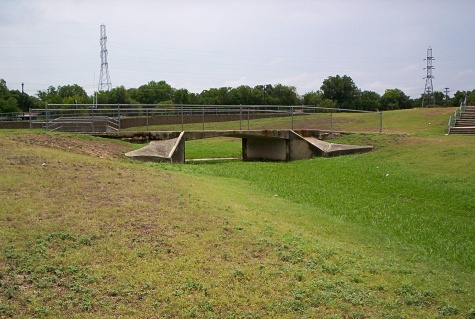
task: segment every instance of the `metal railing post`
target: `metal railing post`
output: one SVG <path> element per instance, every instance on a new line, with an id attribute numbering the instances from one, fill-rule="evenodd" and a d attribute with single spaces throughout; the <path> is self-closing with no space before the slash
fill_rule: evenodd
<path id="1" fill-rule="evenodd" d="M 247 118 L 248 126 L 247 124 L 248 128 L 246 129 L 250 130 L 250 109 L 248 106 L 248 110 L 247 114 L 248 120 Z"/>
<path id="2" fill-rule="evenodd" d="M 294 108 L 295 107 L 291 106 L 291 127 L 293 131 L 294 128 Z"/>
<path id="3" fill-rule="evenodd" d="M 30 131 L 32 128 L 32 117 L 31 108 L 29 108 L 29 117 Z"/>
<path id="4" fill-rule="evenodd" d="M 118 103 L 118 131 L 120 134 L 121 126 L 121 122 L 120 107 Z"/>
<path id="5" fill-rule="evenodd" d="M 48 106 L 48 102 L 45 102 L 45 106 L 46 112 L 45 117 L 46 115 L 46 124 L 45 126 L 47 132 L 49 129 L 49 121 Z"/>
<path id="6" fill-rule="evenodd" d="M 382 133 L 383 127 L 383 113 L 381 110 L 380 115 L 380 126 L 379 133 Z"/>
<path id="7" fill-rule="evenodd" d="M 146 112 L 146 130 L 148 133 L 149 129 L 149 115 L 148 111 L 149 111 L 147 107 Z"/>
<path id="8" fill-rule="evenodd" d="M 333 111 L 331 111 L 330 114 L 330 131 L 334 130 L 333 129 Z"/>
<path id="9" fill-rule="evenodd" d="M 240 132 L 242 129 L 242 106 L 240 106 Z"/>
<path id="10" fill-rule="evenodd" d="M 205 114 L 204 105 L 202 108 L 202 129 L 204 132 L 205 126 Z"/>
<path id="11" fill-rule="evenodd" d="M 182 103 L 181 108 L 181 131 L 184 131 L 184 108 Z"/>

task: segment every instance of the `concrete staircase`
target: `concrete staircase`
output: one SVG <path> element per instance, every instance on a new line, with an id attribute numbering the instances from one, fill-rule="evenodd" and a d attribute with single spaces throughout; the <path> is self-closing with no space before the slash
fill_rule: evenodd
<path id="1" fill-rule="evenodd" d="M 466 106 L 464 111 L 460 113 L 460 117 L 456 119 L 454 124 L 450 126 L 449 130 L 449 134 L 456 134 L 475 135 L 475 106 Z"/>

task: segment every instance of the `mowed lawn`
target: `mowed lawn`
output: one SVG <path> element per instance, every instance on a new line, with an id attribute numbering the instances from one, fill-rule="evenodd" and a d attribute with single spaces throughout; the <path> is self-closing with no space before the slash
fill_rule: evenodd
<path id="1" fill-rule="evenodd" d="M 57 134 L 0 132 L 0 246 L 0 317 L 41 318 L 330 318 L 475 318 L 475 227 L 474 170 L 470 168 L 475 157 L 475 137 L 445 136 L 442 122 L 446 115 L 440 110 L 404 110 L 384 113 L 388 132 L 381 134 L 366 133 L 341 137 L 337 142 L 375 145 L 372 153 L 334 158 L 322 158 L 286 163 L 219 162 L 178 165 L 141 163 L 128 160 L 119 155 L 134 147 L 112 141 Z M 215 140 L 187 142 L 187 158 L 208 157 L 206 150 L 210 146 L 212 157 L 233 157 L 239 154 L 240 140 Z"/>

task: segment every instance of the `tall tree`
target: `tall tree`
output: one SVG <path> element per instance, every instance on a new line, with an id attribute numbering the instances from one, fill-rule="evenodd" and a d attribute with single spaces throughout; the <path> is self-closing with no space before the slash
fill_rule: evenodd
<path id="1" fill-rule="evenodd" d="M 145 104 L 157 104 L 161 102 L 166 101 L 172 100 L 173 96 L 173 88 L 169 84 L 164 81 L 154 82 L 156 81 L 150 81 L 148 84 L 140 86 L 134 93 L 132 97 L 139 102 Z"/>
<path id="2" fill-rule="evenodd" d="M 303 98 L 303 104 L 309 106 L 316 106 L 322 102 L 323 98 L 323 93 L 320 91 L 310 91 L 312 92 L 305 93 L 302 98 Z"/>
<path id="3" fill-rule="evenodd" d="M 82 102 L 82 100 L 87 100 L 88 96 L 84 89 L 80 86 L 76 84 L 72 85 L 58 86 L 57 92 L 60 97 L 64 99 L 64 98 L 71 97 L 75 97 L 78 99 L 78 103 L 83 103 Z M 81 102 L 79 102 L 80 99 L 81 101 Z"/>
<path id="4" fill-rule="evenodd" d="M 475 90 L 474 90 L 470 92 L 467 92 L 467 105 L 475 105 Z"/>
<path id="5" fill-rule="evenodd" d="M 6 81 L 5 80 L 0 78 L 0 100 L 3 100 L 8 98 L 9 96 L 9 92 Z"/>
<path id="6" fill-rule="evenodd" d="M 454 100 L 451 105 L 458 106 L 462 103 L 464 102 L 466 95 L 467 97 L 467 93 L 468 92 L 464 91 L 457 90 L 454 96 L 453 100 Z"/>
<path id="7" fill-rule="evenodd" d="M 37 95 L 40 99 L 42 102 L 46 102 L 50 104 L 58 104 L 62 103 L 62 98 L 59 94 L 57 89 L 53 86 L 49 86 L 47 90 L 43 91 L 39 90 L 37 94 Z"/>
<path id="8" fill-rule="evenodd" d="M 390 110 L 405 109 L 412 108 L 413 104 L 407 95 L 401 90 L 396 88 L 397 89 L 386 89 L 385 92 L 381 98 L 381 110 Z"/>
<path id="9" fill-rule="evenodd" d="M 338 107 L 351 109 L 355 107 L 355 100 L 359 92 L 359 91 L 352 79 L 349 76 L 345 75 L 342 78 L 339 74 L 335 76 L 331 76 L 324 80 L 322 85 L 320 89 L 323 91 L 323 95 L 325 99 L 336 101 Z"/>
<path id="10" fill-rule="evenodd" d="M 381 97 L 378 93 L 371 91 L 362 91 L 360 95 L 360 105 L 359 109 L 371 111 L 375 111 L 380 109 L 381 105 Z"/>
<path id="11" fill-rule="evenodd" d="M 131 102 L 128 92 L 125 88 L 124 86 L 119 86 L 114 88 L 109 91 L 109 103 L 114 104 L 130 104 Z"/>
<path id="12" fill-rule="evenodd" d="M 288 105 L 290 106 L 299 104 L 299 99 L 298 95 L 296 91 L 296 87 L 292 86 L 287 86 L 280 84 L 276 84 L 273 89 L 271 96 L 272 100 L 272 104 L 281 105 Z"/>
<path id="13" fill-rule="evenodd" d="M 253 89 L 249 86 L 245 85 L 241 85 L 241 86 L 232 89 L 230 93 L 232 97 L 233 104 L 238 105 L 249 105 L 253 104 Z"/>
<path id="14" fill-rule="evenodd" d="M 190 102 L 190 94 L 188 90 L 186 89 L 178 89 L 174 91 L 173 96 L 173 102 L 179 104 L 189 104 Z"/>
<path id="15" fill-rule="evenodd" d="M 1 99 L 0 102 L 0 113 L 5 113 L 20 112 L 20 108 L 19 108 L 17 99 L 13 98 L 15 97 L 10 97 L 7 99 Z"/>

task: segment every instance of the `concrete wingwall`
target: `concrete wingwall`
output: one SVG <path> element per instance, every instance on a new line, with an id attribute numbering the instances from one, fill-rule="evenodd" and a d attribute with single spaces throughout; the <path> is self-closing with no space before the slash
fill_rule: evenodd
<path id="1" fill-rule="evenodd" d="M 169 154 L 170 162 L 173 163 L 184 164 L 185 162 L 185 137 L 184 139 L 185 132 L 181 132 L 175 144 Z"/>
<path id="2" fill-rule="evenodd" d="M 290 131 L 289 138 L 289 145 L 290 143 L 289 152 L 289 160 L 296 160 L 307 159 L 318 156 L 323 156 L 324 152 L 316 147 L 307 142 L 303 137 L 293 131 Z"/>

